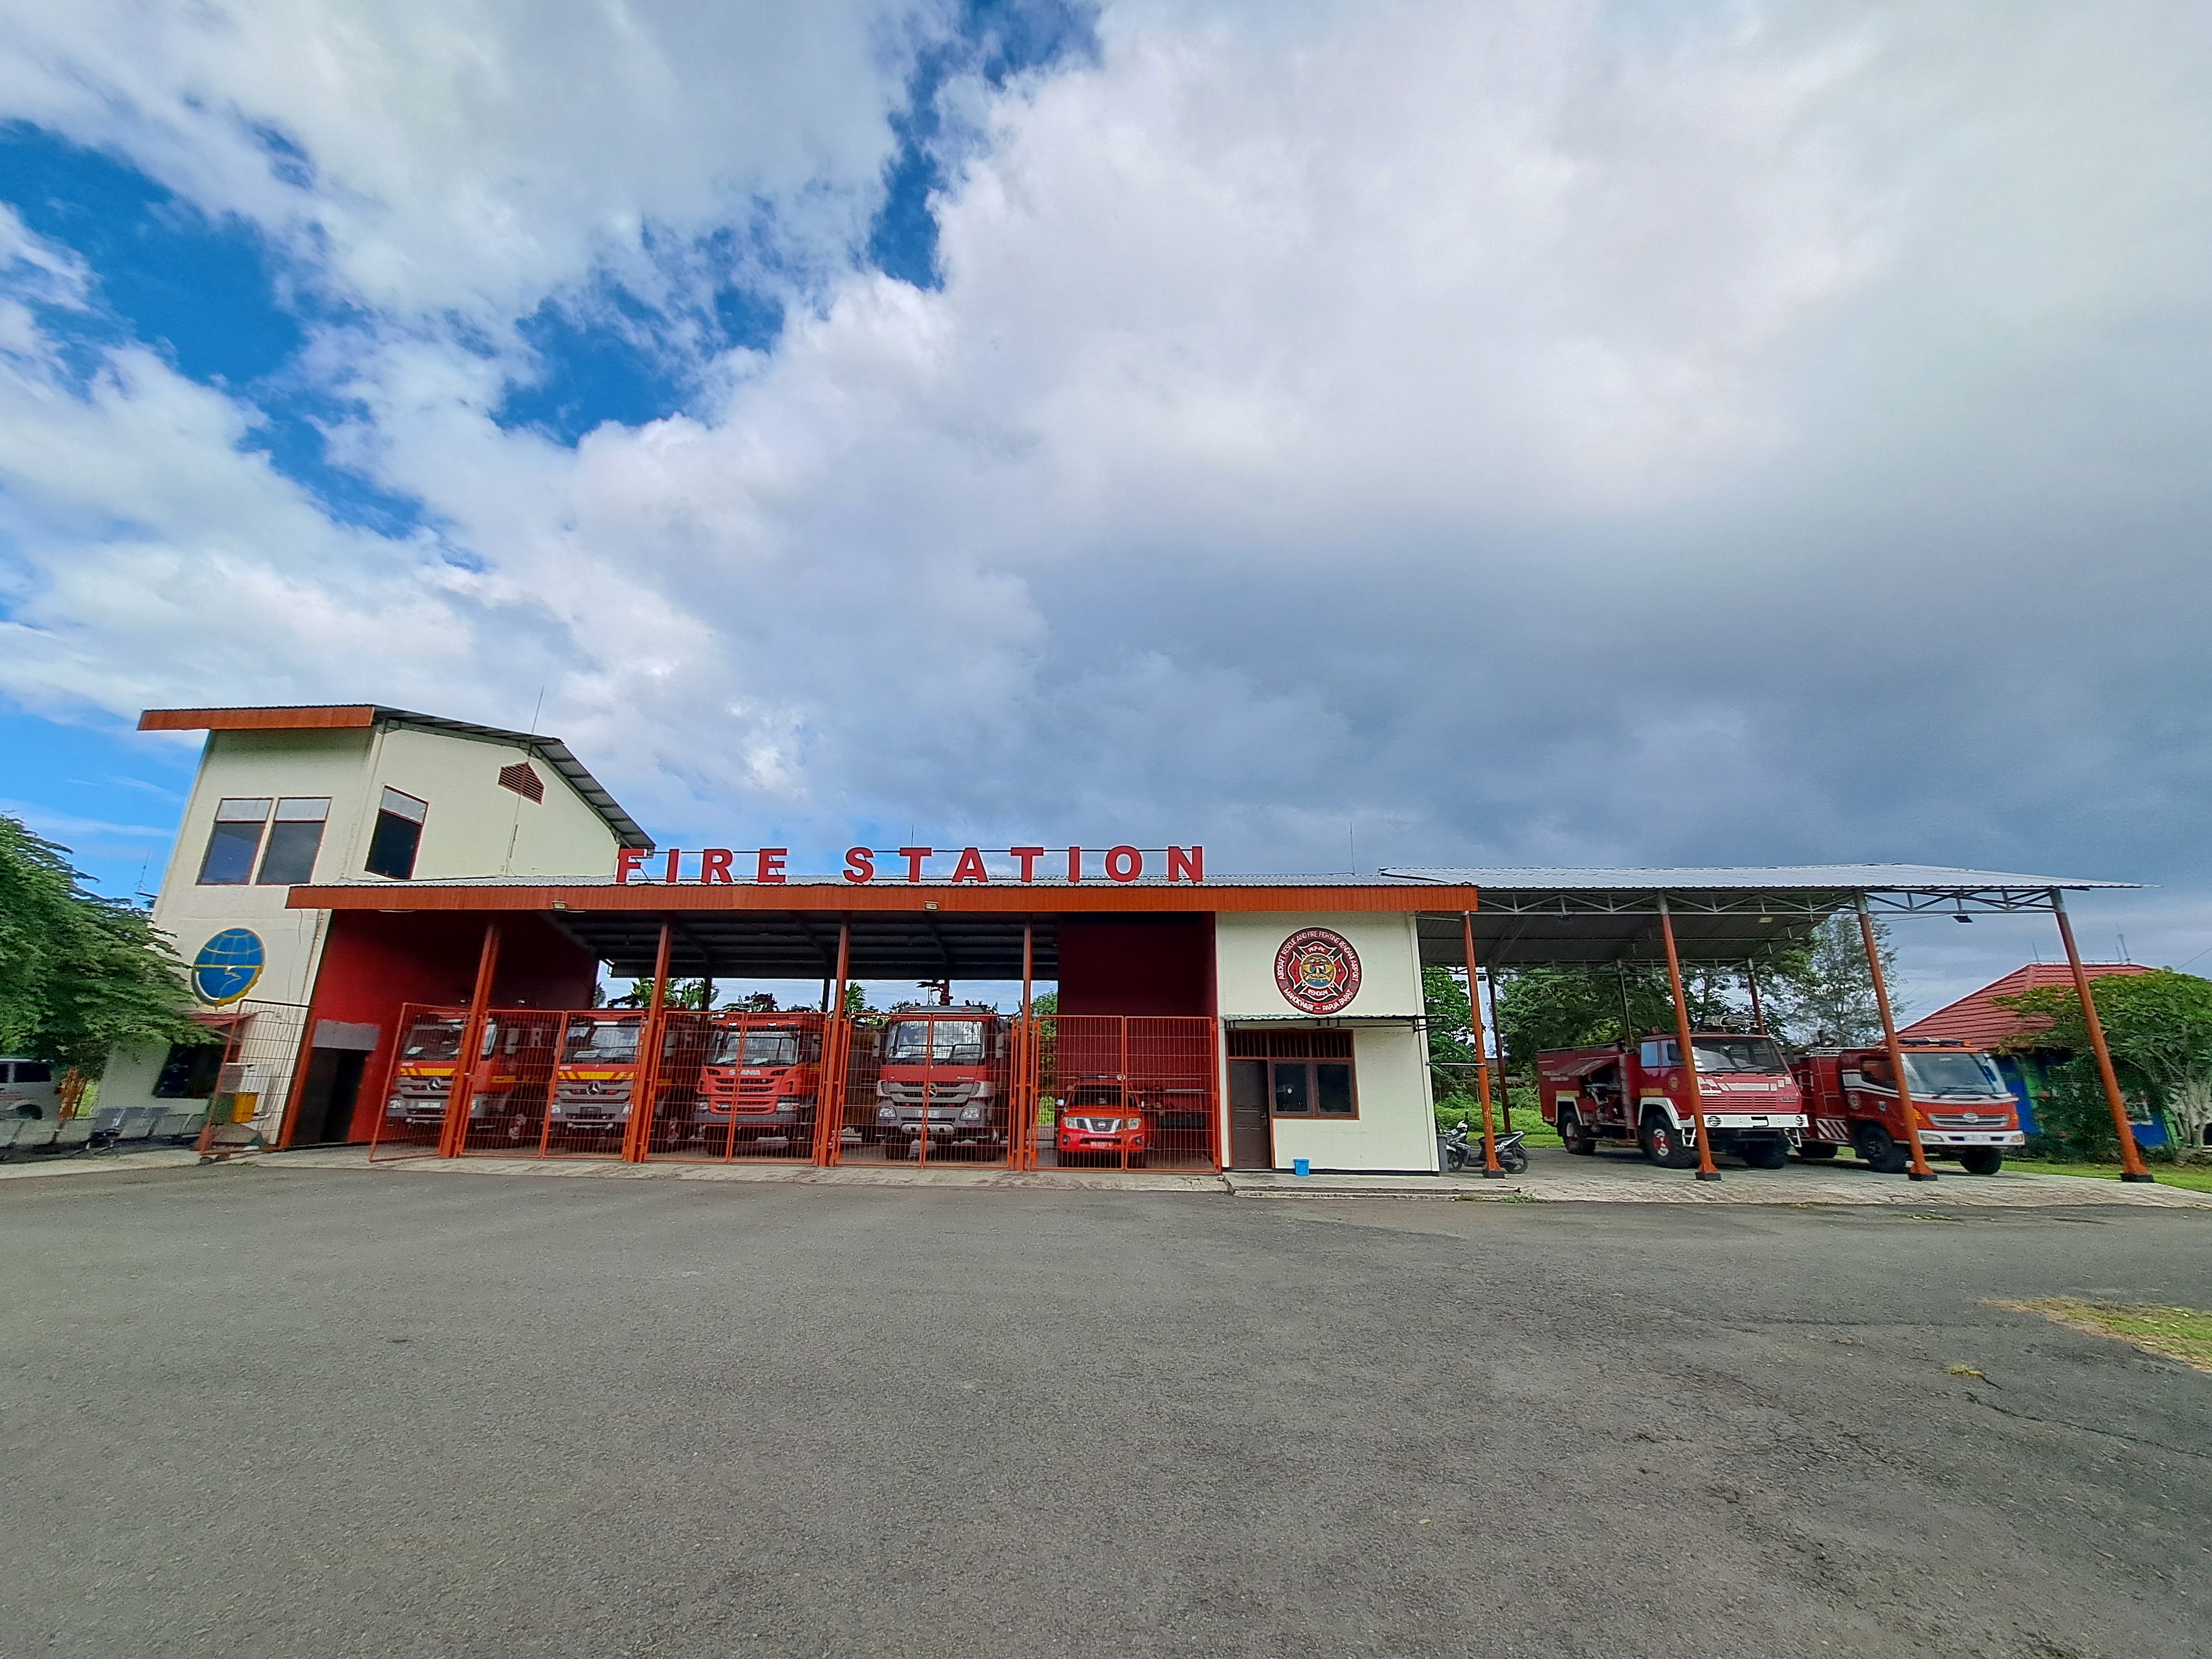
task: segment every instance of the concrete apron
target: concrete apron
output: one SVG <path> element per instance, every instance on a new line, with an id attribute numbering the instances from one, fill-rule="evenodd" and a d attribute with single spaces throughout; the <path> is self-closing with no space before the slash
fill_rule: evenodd
<path id="1" fill-rule="evenodd" d="M 1697 1182 L 1689 1172 L 1657 1169 L 1631 1152 L 1574 1158 L 1554 1148 L 1533 1149 L 1528 1174 L 1492 1181 L 1471 1173 L 1453 1176 L 1236 1171 L 1216 1175 L 1168 1171 L 1012 1171 L 950 1166 L 897 1168 L 755 1163 L 695 1164 L 671 1161 L 626 1164 L 614 1158 L 399 1158 L 369 1162 L 364 1147 L 331 1147 L 240 1157 L 232 1164 L 402 1173 L 907 1188 L 1179 1192 L 1266 1199 L 1380 1198 L 1524 1201 L 2007 1208 L 2111 1205 L 2212 1210 L 2212 1194 L 2088 1177 L 2009 1174 L 1978 1177 L 1942 1164 L 1936 1183 L 1879 1175 L 1854 1163 L 1792 1165 L 1777 1172 L 1725 1167 L 1721 1182 Z"/>

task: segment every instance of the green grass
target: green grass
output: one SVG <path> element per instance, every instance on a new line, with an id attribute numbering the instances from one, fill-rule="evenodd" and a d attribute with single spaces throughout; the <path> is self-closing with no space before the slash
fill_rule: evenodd
<path id="1" fill-rule="evenodd" d="M 2069 1328 L 2128 1342 L 2143 1351 L 2182 1361 L 2198 1370 L 2212 1373 L 2212 1313 L 2181 1307 L 2116 1304 L 2063 1297 L 2052 1297 L 2021 1302 L 1997 1302 L 1989 1304 L 2016 1311 L 2032 1312 Z"/>
<path id="2" fill-rule="evenodd" d="M 2008 1158 L 2003 1167 L 2008 1173 L 2070 1176 L 2118 1180 L 2123 1170 L 2118 1164 L 2026 1161 Z M 2158 1183 L 2191 1190 L 2212 1193 L 2212 1165 L 2200 1164 L 2185 1165 L 2152 1164 L 2148 1166 Z"/>

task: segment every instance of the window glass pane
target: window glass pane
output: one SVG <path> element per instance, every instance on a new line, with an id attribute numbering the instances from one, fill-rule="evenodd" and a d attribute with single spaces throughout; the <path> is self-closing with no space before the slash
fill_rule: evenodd
<path id="1" fill-rule="evenodd" d="M 312 880 L 313 865 L 324 830 L 324 821 L 288 821 L 280 817 L 270 833 L 258 877 L 260 884 L 304 884 Z"/>
<path id="2" fill-rule="evenodd" d="M 385 811 L 378 814 L 365 868 L 368 872 L 398 880 L 410 879 L 413 874 L 421 834 L 421 823 Z"/>
<path id="3" fill-rule="evenodd" d="M 268 798 L 237 798 L 224 799 L 219 802 L 216 816 L 217 822 L 263 822 L 268 817 L 271 802 Z"/>
<path id="4" fill-rule="evenodd" d="M 1273 1110 L 1277 1115 L 1310 1115 L 1309 1067 L 1302 1063 L 1279 1063 L 1273 1066 Z"/>
<path id="5" fill-rule="evenodd" d="M 380 811 L 419 824 L 427 816 L 427 804 L 422 800 L 386 787 L 381 793 Z"/>
<path id="6" fill-rule="evenodd" d="M 1317 1110 L 1323 1115 L 1352 1115 L 1354 1112 L 1352 1085 L 1352 1067 L 1346 1063 L 1326 1062 L 1316 1066 Z"/>
<path id="7" fill-rule="evenodd" d="M 327 798 L 280 798 L 276 803 L 275 816 L 278 822 L 307 821 L 322 822 L 327 818 L 330 802 Z"/>
<path id="8" fill-rule="evenodd" d="M 262 836 L 262 822 L 258 818 L 252 821 L 217 821 L 214 826 L 198 879 L 200 884 L 242 884 L 249 880 Z"/>
<path id="9" fill-rule="evenodd" d="M 14 1069 L 14 1081 L 18 1084 L 46 1083 L 52 1080 L 51 1066 L 43 1062 L 27 1061 L 16 1063 Z"/>

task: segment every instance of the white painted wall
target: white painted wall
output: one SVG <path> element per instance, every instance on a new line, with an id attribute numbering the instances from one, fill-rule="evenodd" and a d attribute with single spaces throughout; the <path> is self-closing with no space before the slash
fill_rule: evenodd
<path id="1" fill-rule="evenodd" d="M 601 877 L 611 871 L 619 842 L 603 819 L 549 765 L 531 760 L 546 790 L 538 804 L 498 786 L 499 769 L 531 757 L 516 746 L 414 727 L 210 732 L 152 914 L 187 964 L 211 937 L 228 927 L 247 927 L 262 939 L 267 964 L 249 1000 L 305 1004 L 314 982 L 329 913 L 286 908 L 286 885 L 199 885 L 198 878 L 222 799 L 321 796 L 331 802 L 312 878 L 319 883 L 375 879 L 363 869 L 384 788 L 392 787 L 428 803 L 416 868 L 417 879 L 508 874 Z M 148 1105 L 165 1051 L 112 1056 L 101 1085 L 102 1105 Z M 284 1101 L 278 1090 L 256 1124 L 272 1135 Z"/>
<path id="2" fill-rule="evenodd" d="M 1330 1021 L 1310 1019 L 1282 994 L 1274 979 L 1275 954 L 1289 936 L 1306 927 L 1327 927 L 1348 940 L 1361 961 L 1361 990 L 1336 1018 L 1420 1018 L 1425 1012 L 1415 919 L 1408 914 L 1220 914 L 1216 927 L 1218 1007 L 1225 1025 L 1247 1018 L 1277 1030 L 1297 1024 L 1327 1025 Z M 1315 1170 L 1430 1171 L 1437 1168 L 1432 1097 L 1423 1030 L 1412 1025 L 1353 1026 L 1353 1055 L 1360 1115 L 1352 1122 L 1291 1119 L 1273 1120 L 1276 1167 L 1288 1170 L 1297 1157 L 1308 1158 Z M 1222 1098 L 1227 1098 L 1225 1060 Z"/>

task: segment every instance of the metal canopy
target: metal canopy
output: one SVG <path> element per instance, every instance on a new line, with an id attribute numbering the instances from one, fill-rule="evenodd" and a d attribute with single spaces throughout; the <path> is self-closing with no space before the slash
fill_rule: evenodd
<path id="1" fill-rule="evenodd" d="M 1479 888 L 1481 899 L 1474 920 L 1478 957 L 1486 967 L 1586 966 L 1663 960 L 1658 919 L 1663 900 L 1685 962 L 1743 963 L 1805 939 L 1827 918 L 1865 896 L 1871 910 L 1889 915 L 2050 912 L 2055 891 L 2134 888 L 2139 884 L 1911 865 L 1682 868 L 1395 868 L 1381 873 L 1410 882 Z M 1426 966 L 1460 966 L 1465 962 L 1459 917 L 1423 915 L 1419 923 L 1422 960 Z"/>
<path id="2" fill-rule="evenodd" d="M 950 912 L 871 912 L 851 915 L 849 976 L 854 980 L 1020 980 L 1024 921 L 1034 928 L 1034 976 L 1048 981 L 1058 978 L 1056 918 Z M 754 979 L 830 978 L 836 972 L 841 918 L 819 913 L 748 910 L 672 911 L 671 972 L 674 976 Z M 619 975 L 647 978 L 654 969 L 662 915 L 643 911 L 551 912 L 549 921 Z"/>

